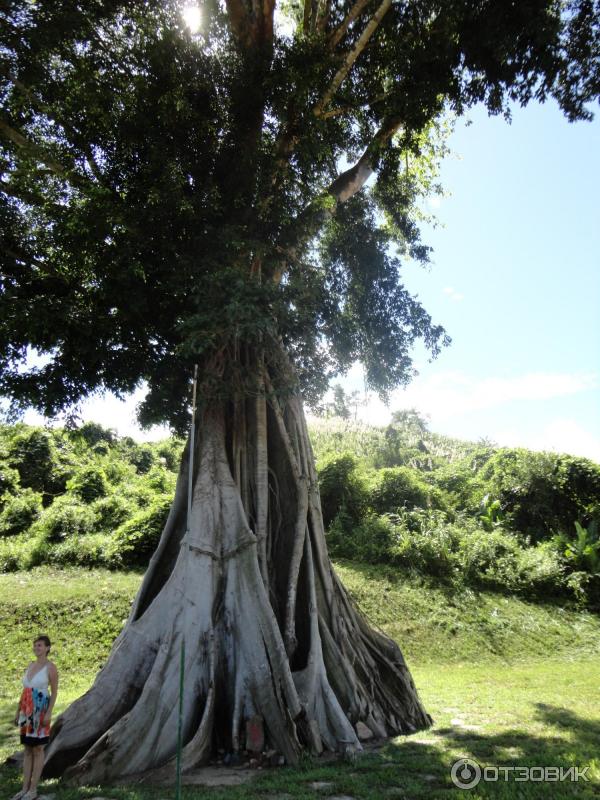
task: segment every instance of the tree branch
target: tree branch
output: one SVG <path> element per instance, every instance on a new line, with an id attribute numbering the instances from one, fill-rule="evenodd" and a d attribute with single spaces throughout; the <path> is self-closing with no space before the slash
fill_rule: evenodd
<path id="1" fill-rule="evenodd" d="M 71 137 L 74 140 L 78 138 L 84 142 L 83 146 L 80 146 L 81 153 L 87 161 L 89 168 L 98 183 L 112 192 L 113 188 L 105 184 L 104 177 L 100 168 L 96 161 L 90 146 L 85 142 L 85 138 L 77 128 L 63 120 L 56 118 L 53 114 L 51 109 L 38 98 L 32 88 L 28 87 L 19 80 L 15 79 L 13 82 L 14 86 L 28 99 L 32 106 L 64 129 Z M 73 142 L 77 148 L 78 145 Z"/>
<path id="2" fill-rule="evenodd" d="M 334 49 L 344 36 L 352 22 L 358 17 L 371 0 L 356 0 L 356 1 L 341 24 L 336 30 L 332 32 L 329 43 L 330 49 Z"/>
<path id="3" fill-rule="evenodd" d="M 385 92 L 375 97 L 364 104 L 356 105 L 351 105 L 335 108 L 328 111 L 324 111 L 320 116 L 321 119 L 329 119 L 347 113 L 363 109 L 371 108 L 376 104 L 381 102 L 391 96 L 392 92 Z"/>
<path id="4" fill-rule="evenodd" d="M 367 45 L 369 40 L 376 30 L 385 15 L 391 6 L 393 0 L 383 0 L 356 43 L 355 47 L 347 54 L 342 65 L 334 77 L 329 87 L 315 107 L 313 112 L 317 117 L 321 116 L 324 110 L 341 84 L 348 74 L 355 62 Z"/>
<path id="5" fill-rule="evenodd" d="M 243 48 L 247 49 L 252 40 L 252 28 L 249 11 L 243 0 L 226 0 L 226 6 L 231 27 L 234 36 Z"/>
<path id="6" fill-rule="evenodd" d="M 339 204 L 345 202 L 362 189 L 369 177 L 374 173 L 378 156 L 385 145 L 402 128 L 402 120 L 396 116 L 385 121 L 376 133 L 358 161 L 351 167 L 343 172 L 298 215 L 292 228 L 277 249 L 284 255 L 274 272 L 273 279 L 275 283 L 279 283 L 285 269 L 285 264 L 291 259 L 295 258 L 297 248 L 311 238 L 327 220 L 333 217 Z"/>
<path id="7" fill-rule="evenodd" d="M 379 129 L 357 163 L 339 175 L 326 191 L 327 195 L 334 197 L 337 203 L 342 203 L 346 201 L 360 190 L 375 170 L 374 162 L 381 149 L 402 126 L 401 120 L 397 118 L 392 118 Z"/>
<path id="8" fill-rule="evenodd" d="M 309 33 L 312 13 L 312 0 L 304 0 L 303 28 L 304 33 L 305 35 Z"/>
<path id="9" fill-rule="evenodd" d="M 68 172 L 63 165 L 49 158 L 40 147 L 30 140 L 19 130 L 10 125 L 5 119 L 0 118 L 0 133 L 19 148 L 27 151 L 34 156 L 52 172 L 64 178 L 68 177 Z"/>
<path id="10" fill-rule="evenodd" d="M 322 33 L 326 31 L 329 21 L 331 6 L 331 0 L 320 0 L 317 15 L 317 30 Z"/>

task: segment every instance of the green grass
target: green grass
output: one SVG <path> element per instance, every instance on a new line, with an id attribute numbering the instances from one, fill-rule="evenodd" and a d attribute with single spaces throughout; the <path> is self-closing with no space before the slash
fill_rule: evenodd
<path id="1" fill-rule="evenodd" d="M 215 789 L 184 787 L 183 797 L 231 800 L 328 797 L 345 795 L 366 800 L 390 798 L 511 798 L 597 798 L 600 794 L 600 691 L 597 678 L 600 649 L 600 619 L 585 612 L 529 603 L 499 595 L 466 591 L 456 593 L 380 569 L 338 564 L 340 575 L 369 617 L 399 641 L 422 699 L 435 721 L 432 730 L 394 740 L 379 753 L 362 756 L 355 763 L 304 761 L 300 767 L 264 770 L 248 785 Z M 29 657 L 31 638 L 44 631 L 57 643 L 53 655 L 61 674 L 58 712 L 88 687 L 126 616 L 141 575 L 78 570 L 56 571 L 41 569 L 0 578 L 0 625 L 3 657 L 0 668 L 0 756 L 2 760 L 18 746 L 15 729 L 10 725 L 19 689 L 20 674 Z M 460 793 L 450 782 L 451 763 L 464 755 L 475 759 L 483 766 L 589 766 L 589 783 L 480 783 L 477 789 Z M 68 788 L 49 780 L 42 787 L 60 800 L 101 796 L 124 800 L 162 800 L 175 794 L 167 788 L 107 787 Z M 18 789 L 18 776 L 12 768 L 0 767 L 0 797 L 8 797 Z M 309 786 L 316 780 L 330 785 L 319 791 Z"/>

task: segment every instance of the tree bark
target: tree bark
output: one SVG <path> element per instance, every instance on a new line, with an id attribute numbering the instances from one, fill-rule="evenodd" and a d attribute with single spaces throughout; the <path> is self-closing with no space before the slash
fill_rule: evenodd
<path id="1" fill-rule="evenodd" d="M 282 753 L 287 763 L 296 763 L 303 750 L 361 750 L 355 724 L 363 721 L 377 737 L 412 733 L 433 724 L 422 705 L 398 645 L 370 627 L 338 581 L 327 554 L 314 460 L 301 401 L 293 394 L 283 405 L 272 393 L 260 391 L 255 397 L 205 406 L 199 414 L 191 518 L 186 526 L 186 507 L 189 443 L 184 453 L 172 509 L 127 621 L 94 685 L 56 720 L 46 753 L 45 776 L 62 775 L 78 785 L 117 781 L 162 766 L 163 774 L 173 769 L 177 738 L 180 644 L 185 639 L 185 674 L 183 712 L 183 770 L 189 770 L 207 761 L 220 748 L 232 753 L 245 749 L 245 720 L 261 716 L 268 746 Z"/>

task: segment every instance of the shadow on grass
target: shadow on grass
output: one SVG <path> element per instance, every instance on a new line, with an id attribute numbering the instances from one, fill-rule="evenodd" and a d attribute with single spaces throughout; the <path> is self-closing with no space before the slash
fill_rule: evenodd
<path id="1" fill-rule="evenodd" d="M 187 800 L 201 797 L 205 800 L 314 800 L 320 797 L 330 799 L 342 795 L 359 800 L 427 800 L 493 798 L 497 800 L 536 800 L 544 798 L 559 800 L 599 798 L 600 783 L 592 781 L 534 782 L 515 782 L 513 776 L 509 781 L 481 782 L 474 790 L 460 791 L 453 785 L 450 775 L 451 765 L 462 756 L 472 758 L 482 764 L 496 766 L 523 766 L 582 767 L 600 754 L 600 722 L 583 718 L 567 708 L 538 703 L 532 725 L 542 730 L 540 734 L 515 727 L 491 734 L 445 726 L 398 739 L 353 761 L 324 761 L 307 759 L 297 768 L 266 769 L 252 782 L 243 786 L 211 789 L 198 786 L 184 787 L 183 798 Z M 44 791 L 55 795 L 56 800 L 73 800 L 100 796 L 128 800 L 148 800 L 175 796 L 171 789 L 148 787 L 90 787 L 75 789 L 53 782 L 45 782 Z M 0 769 L 0 796 L 9 797 L 18 789 L 18 776 L 15 770 L 5 766 Z M 3 746 L 15 735 L 2 725 L 0 730 Z"/>

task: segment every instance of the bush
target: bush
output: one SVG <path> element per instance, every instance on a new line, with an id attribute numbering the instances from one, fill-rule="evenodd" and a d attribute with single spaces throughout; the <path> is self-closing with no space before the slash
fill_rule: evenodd
<path id="1" fill-rule="evenodd" d="M 84 440 L 87 446 L 91 448 L 100 443 L 104 443 L 110 446 L 116 439 L 116 434 L 112 429 L 108 429 L 97 423 L 93 422 L 85 422 L 82 426 L 75 430 L 71 434 L 73 438 L 79 438 Z"/>
<path id="2" fill-rule="evenodd" d="M 357 460 L 352 454 L 348 453 L 328 459 L 326 463 L 319 468 L 319 485 L 323 518 L 325 526 L 329 526 L 336 516 L 342 511 L 345 520 L 357 525 L 365 511 L 367 504 L 368 492 L 365 481 L 357 472 Z"/>
<path id="3" fill-rule="evenodd" d="M 22 486 L 50 495 L 64 491 L 66 481 L 66 477 L 61 469 L 57 456 L 54 440 L 48 432 L 40 428 L 29 428 L 25 427 L 17 432 L 9 442 L 8 451 L 9 464 L 18 470 Z"/>
<path id="4" fill-rule="evenodd" d="M 108 492 L 108 483 L 104 470 L 94 465 L 88 465 L 75 474 L 67 483 L 67 490 L 76 495 L 86 503 L 90 503 L 99 498 L 105 497 Z"/>
<path id="5" fill-rule="evenodd" d="M 328 547 L 334 557 L 399 566 L 417 574 L 434 576 L 447 583 L 493 589 L 534 597 L 553 597 L 556 593 L 574 594 L 566 580 L 565 571 L 553 547 L 548 543 L 542 543 L 534 547 L 524 547 L 515 536 L 499 527 L 490 532 L 483 529 L 476 520 L 461 514 L 456 521 L 450 521 L 446 514 L 438 510 L 402 509 L 399 513 L 380 516 L 368 516 L 359 525 L 353 525 L 342 513 L 337 516 L 327 534 Z"/>
<path id="6" fill-rule="evenodd" d="M 16 494 L 19 490 L 20 480 L 19 474 L 17 470 L 11 467 L 6 463 L 0 463 L 0 502 L 6 502 L 4 495 Z"/>
<path id="7" fill-rule="evenodd" d="M 9 499 L 5 504 L 0 516 L 0 536 L 12 536 L 26 531 L 38 518 L 42 512 L 42 495 L 29 489 L 25 489 L 18 495 Z"/>
<path id="8" fill-rule="evenodd" d="M 375 513 L 380 514 L 396 512 L 399 508 L 435 508 L 439 509 L 444 507 L 443 497 L 439 490 L 430 486 L 422 480 L 418 472 L 408 467 L 397 467 L 380 470 L 377 474 L 376 483 L 369 496 L 369 503 Z"/>
<path id="9" fill-rule="evenodd" d="M 42 535 L 38 534 L 23 533 L 0 539 L 0 572 L 9 572 L 19 570 L 27 570 L 45 561 L 48 549 L 48 545 Z"/>
<path id="10" fill-rule="evenodd" d="M 34 527 L 36 532 L 41 534 L 44 539 L 50 543 L 58 542 L 71 536 L 78 536 L 94 532 L 96 524 L 96 517 L 93 508 L 68 495 L 65 495 L 56 499 L 52 505 L 46 509 Z"/>
<path id="11" fill-rule="evenodd" d="M 120 526 L 134 515 L 137 511 L 137 507 L 132 500 L 120 494 L 113 494 L 97 500 L 91 506 L 96 518 L 95 526 L 96 532 L 102 532 L 113 533 Z"/>
<path id="12" fill-rule="evenodd" d="M 534 542 L 549 538 L 557 531 L 571 529 L 575 519 L 586 525 L 600 509 L 600 467 L 587 459 L 548 453 L 536 453 L 521 449 L 501 449 L 491 458 L 482 471 L 481 476 L 486 482 L 491 496 L 499 499 L 509 527 L 527 536 Z"/>
<path id="13" fill-rule="evenodd" d="M 358 524 L 352 522 L 342 511 L 336 517 L 328 530 L 326 539 L 329 552 L 335 557 L 370 563 L 390 563 L 391 555 L 396 538 L 396 530 L 388 518 L 374 515 L 368 515 Z"/>
<path id="14" fill-rule="evenodd" d="M 405 567 L 414 572 L 436 576 L 448 582 L 460 581 L 460 558 L 458 553 L 460 541 L 458 529 L 447 521 L 446 515 L 440 511 L 416 509 L 411 511 L 405 511 L 388 517 L 396 529 L 396 541 L 390 555 L 392 563 Z"/>
<path id="15" fill-rule="evenodd" d="M 115 565 L 112 560 L 112 542 L 111 537 L 105 534 L 88 534 L 84 536 L 74 535 L 49 547 L 44 558 L 45 563 L 63 566 L 110 567 Z"/>
<path id="16" fill-rule="evenodd" d="M 119 527 L 114 535 L 109 556 L 111 562 L 119 563 L 125 566 L 145 566 L 156 547 L 167 519 L 172 501 L 171 496 L 158 496 L 147 509 L 140 511 L 132 518 Z"/>

